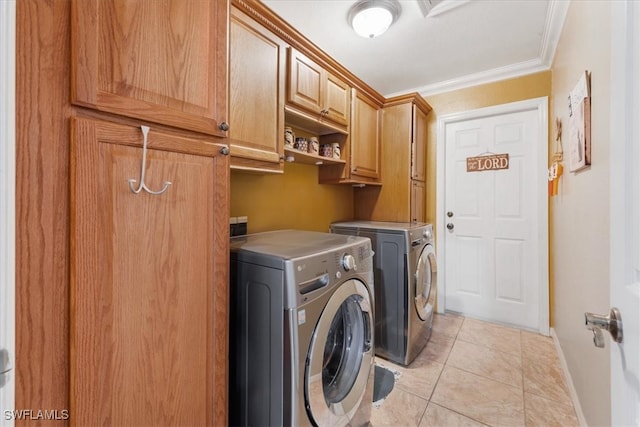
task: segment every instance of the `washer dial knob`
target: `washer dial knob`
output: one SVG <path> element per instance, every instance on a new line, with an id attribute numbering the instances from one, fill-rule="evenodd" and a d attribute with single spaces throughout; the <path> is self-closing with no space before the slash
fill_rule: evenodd
<path id="1" fill-rule="evenodd" d="M 356 269 L 356 267 L 355 258 L 351 255 L 346 253 L 343 257 L 341 262 L 343 267 L 345 271 L 348 271 Z"/>
<path id="2" fill-rule="evenodd" d="M 425 239 L 430 240 L 432 239 L 432 234 L 431 230 L 428 229 L 424 231 L 423 236 Z"/>

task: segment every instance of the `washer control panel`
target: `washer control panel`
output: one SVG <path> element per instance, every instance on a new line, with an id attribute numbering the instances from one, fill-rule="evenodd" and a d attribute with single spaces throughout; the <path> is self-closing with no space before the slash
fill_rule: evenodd
<path id="1" fill-rule="evenodd" d="M 331 251 L 329 251 L 312 257 L 296 259 L 291 265 L 295 276 L 296 290 L 294 298 L 298 305 L 316 297 L 330 287 L 355 275 L 372 275 L 364 280 L 372 280 L 373 270 L 373 252 L 370 245 L 370 241 L 360 241 L 356 244 Z"/>

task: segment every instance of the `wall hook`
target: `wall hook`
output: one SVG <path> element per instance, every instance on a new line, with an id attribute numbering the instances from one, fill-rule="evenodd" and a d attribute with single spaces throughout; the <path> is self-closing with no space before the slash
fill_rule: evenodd
<path id="1" fill-rule="evenodd" d="M 134 179 L 128 179 L 130 189 L 133 193 L 137 194 L 141 192 L 143 189 L 147 192 L 154 195 L 159 195 L 164 193 L 172 183 L 169 181 L 164 181 L 164 186 L 161 190 L 157 191 L 153 191 L 148 188 L 145 183 L 144 179 L 145 177 L 146 163 L 147 145 L 148 133 L 150 129 L 148 126 L 140 126 L 143 134 L 143 148 L 141 170 L 140 183 L 137 189 L 134 188 L 134 185 L 137 181 Z"/>

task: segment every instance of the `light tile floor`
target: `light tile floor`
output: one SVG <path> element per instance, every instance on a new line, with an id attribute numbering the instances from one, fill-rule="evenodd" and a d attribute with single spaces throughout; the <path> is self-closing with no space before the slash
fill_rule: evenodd
<path id="1" fill-rule="evenodd" d="M 450 314 L 435 315 L 432 337 L 426 347 L 410 366 L 404 367 L 376 357 L 376 363 L 396 373 L 396 382 L 392 391 L 382 403 L 373 407 L 371 421 L 373 427 L 391 426 L 395 427 L 460 426 L 556 426 L 567 427 L 579 425 L 562 372 L 552 339 L 541 335 Z"/>

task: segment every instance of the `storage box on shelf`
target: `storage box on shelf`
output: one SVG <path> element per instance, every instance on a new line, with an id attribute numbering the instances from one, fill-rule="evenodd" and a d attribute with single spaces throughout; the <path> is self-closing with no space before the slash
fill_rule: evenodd
<path id="1" fill-rule="evenodd" d="M 328 144 L 339 144 L 338 152 L 344 144 L 345 136 L 341 134 L 335 134 L 319 135 L 299 127 L 289 127 L 293 134 L 294 143 L 289 147 L 285 146 L 285 161 L 321 166 L 322 165 L 343 165 L 347 162 L 339 156 L 337 158 L 333 156 L 333 149 L 328 153 L 323 154 L 321 147 Z M 318 152 L 316 153 L 309 149 L 312 139 L 317 140 Z M 300 147 L 297 140 L 304 139 L 304 146 Z"/>

